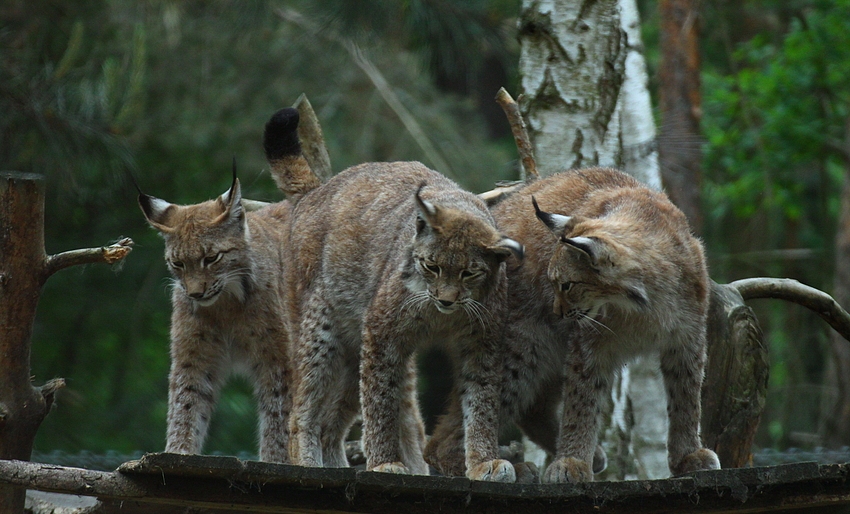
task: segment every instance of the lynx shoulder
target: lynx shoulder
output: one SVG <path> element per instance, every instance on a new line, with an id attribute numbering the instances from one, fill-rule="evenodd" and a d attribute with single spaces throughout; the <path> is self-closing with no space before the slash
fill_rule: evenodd
<path id="1" fill-rule="evenodd" d="M 485 204 L 438 173 L 418 163 L 367 163 L 344 171 L 302 197 L 293 212 L 287 239 L 293 252 L 284 265 L 286 308 L 296 382 L 291 423 L 293 463 L 311 466 L 346 466 L 343 441 L 358 412 L 363 416 L 363 444 L 369 470 L 427 475 L 428 469 L 422 455 L 425 439 L 416 396 L 414 351 L 425 344 L 445 344 L 455 356 L 459 379 L 465 385 L 461 400 L 464 406 L 465 456 L 471 478 L 496 481 L 514 481 L 512 464 L 498 458 L 497 425 L 501 325 L 504 317 L 506 280 L 503 261 L 512 253 L 521 253 L 521 246 L 499 233 Z"/>
<path id="2" fill-rule="evenodd" d="M 166 451 L 178 453 L 200 453 L 220 389 L 230 375 L 236 373 L 246 376 L 252 383 L 259 410 L 259 456 L 264 461 L 288 462 L 289 431 L 288 424 L 291 402 L 288 343 L 283 306 L 281 262 L 288 258 L 283 230 L 291 215 L 292 205 L 289 201 L 275 203 L 251 212 L 243 208 L 241 190 L 234 165 L 234 178 L 231 188 L 216 199 L 192 205 L 177 205 L 139 192 L 139 203 L 148 223 L 161 234 L 165 242 L 165 259 L 173 278 L 171 330 L 171 354 Z M 298 121 L 296 112 L 285 129 L 276 133 L 275 138 L 287 140 L 272 171 L 277 175 L 288 173 L 289 166 L 306 178 L 309 171 L 298 167 L 303 164 L 295 131 Z M 284 191 L 296 198 L 319 183 L 306 180 Z"/>
<path id="3" fill-rule="evenodd" d="M 528 251 L 523 266 L 509 272 L 510 310 L 506 331 L 507 354 L 502 398 L 504 418 L 518 423 L 525 433 L 555 457 L 542 478 L 547 482 L 591 481 L 598 426 L 599 405 L 615 373 L 635 356 L 658 351 L 669 402 L 668 463 L 673 474 L 719 467 L 717 456 L 702 447 L 699 436 L 700 392 L 706 353 L 706 321 L 709 285 L 702 244 L 692 235 L 684 215 L 662 193 L 653 191 L 623 173 L 611 169 L 593 168 L 566 172 L 535 182 L 513 194 L 494 208 L 494 217 L 506 234 L 522 242 Z M 433 442 L 434 460 L 452 462 L 450 429 Z"/>

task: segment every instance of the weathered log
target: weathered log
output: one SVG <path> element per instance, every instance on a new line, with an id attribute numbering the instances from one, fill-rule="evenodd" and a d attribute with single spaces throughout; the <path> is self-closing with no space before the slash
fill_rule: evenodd
<path id="1" fill-rule="evenodd" d="M 52 405 L 55 392 L 65 385 L 63 379 L 55 379 L 40 387 L 33 387 L 30 376 L 31 338 L 36 310 L 42 288 L 46 280 L 57 271 L 73 265 L 99 262 L 114 263 L 124 258 L 131 249 L 132 241 L 125 238 L 112 245 L 96 249 L 79 250 L 48 256 L 44 249 L 44 179 L 38 175 L 13 172 L 0 172 L 0 459 L 29 460 L 37 430 Z M 0 484 L 0 512 L 23 512 L 25 491 L 11 489 Z"/>
<path id="2" fill-rule="evenodd" d="M 764 343 L 762 333 L 755 315 L 733 285 L 723 285 L 712 282 L 708 323 L 708 361 L 702 391 L 702 412 L 701 429 L 704 444 L 718 454 L 723 468 L 743 467 L 751 463 L 751 448 L 765 403 L 769 371 L 768 349 Z"/>

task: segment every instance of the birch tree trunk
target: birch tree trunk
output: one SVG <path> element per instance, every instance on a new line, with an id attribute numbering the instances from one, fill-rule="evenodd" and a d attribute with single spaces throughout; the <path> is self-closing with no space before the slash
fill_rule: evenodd
<path id="1" fill-rule="evenodd" d="M 521 46 L 520 68 L 523 96 L 520 105 L 534 148 L 538 169 L 544 177 L 566 169 L 598 165 L 620 168 L 657 190 L 661 187 L 655 133 L 640 35 L 639 19 L 635 0 L 524 0 L 520 18 L 519 37 Z M 666 462 L 666 399 L 658 368 L 658 358 L 645 358 L 626 368 L 612 390 L 611 403 L 601 440 L 609 457 L 608 477 L 621 479 L 626 477 L 657 478 L 669 475 Z M 527 453 L 534 454 L 526 443 Z"/>

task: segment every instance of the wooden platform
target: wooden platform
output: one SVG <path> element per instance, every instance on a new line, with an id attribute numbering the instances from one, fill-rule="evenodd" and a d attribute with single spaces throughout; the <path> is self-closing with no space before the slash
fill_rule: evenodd
<path id="1" fill-rule="evenodd" d="M 190 506 L 193 512 L 348 512 L 410 514 L 438 512 L 609 513 L 817 512 L 828 513 L 850 512 L 850 487 L 847 464 L 820 465 L 809 463 L 700 472 L 681 478 L 646 481 L 603 482 L 575 485 L 530 485 L 472 482 L 464 478 L 393 475 L 347 469 L 320 469 L 240 460 L 232 457 L 192 456 L 158 453 L 125 463 L 112 473 L 21 461 L 0 461 L 0 482 L 36 490 L 96 497 L 101 503 L 88 513 L 182 512 Z"/>

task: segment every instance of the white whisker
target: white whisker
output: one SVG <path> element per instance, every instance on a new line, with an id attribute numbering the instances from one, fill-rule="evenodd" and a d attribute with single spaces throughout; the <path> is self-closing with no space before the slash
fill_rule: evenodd
<path id="1" fill-rule="evenodd" d="M 579 313 L 580 317 L 579 322 L 585 324 L 589 327 L 594 329 L 598 333 L 602 333 L 598 330 L 597 326 L 601 327 L 609 331 L 611 334 L 616 335 L 614 331 L 601 322 L 583 313 Z"/>
<path id="2" fill-rule="evenodd" d="M 430 296 L 427 291 L 420 291 L 410 295 L 410 296 L 405 299 L 400 308 L 399 314 L 402 315 L 409 309 L 414 308 L 412 312 L 415 313 L 419 311 L 427 302 Z"/>

